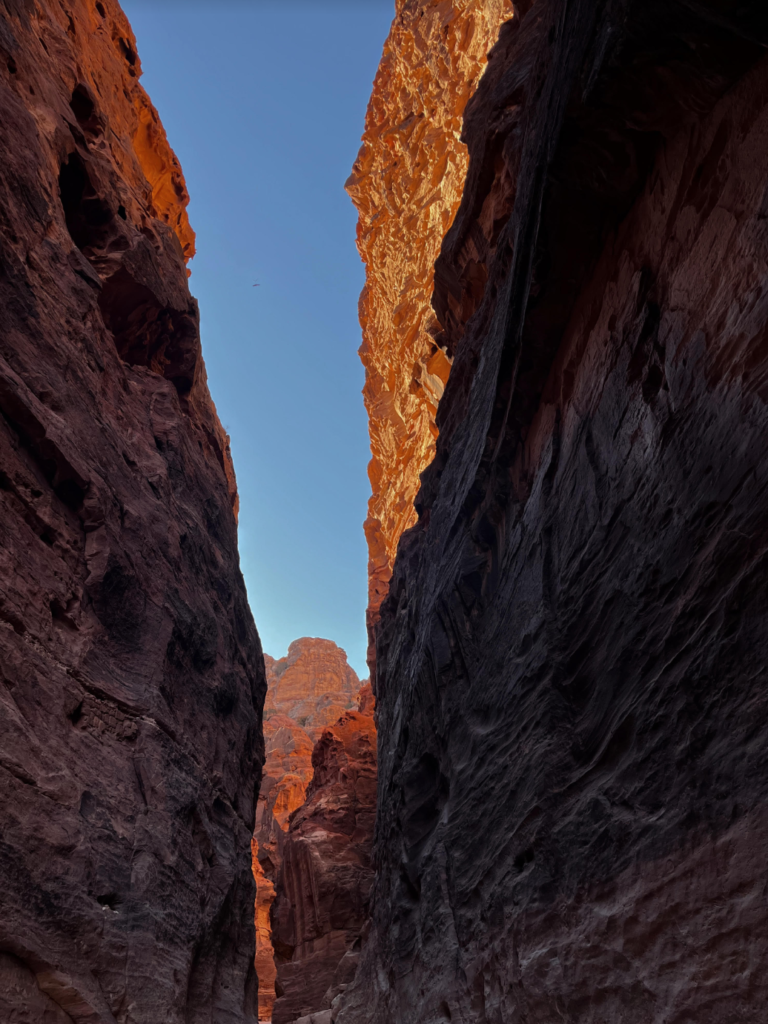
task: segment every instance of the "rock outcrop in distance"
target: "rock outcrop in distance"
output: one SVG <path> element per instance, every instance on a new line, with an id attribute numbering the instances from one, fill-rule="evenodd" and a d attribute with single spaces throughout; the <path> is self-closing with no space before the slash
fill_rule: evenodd
<path id="1" fill-rule="evenodd" d="M 346 711 L 335 724 L 323 730 L 311 756 L 314 773 L 306 794 L 306 801 L 291 817 L 284 845 L 275 901 L 272 908 L 272 938 L 277 964 L 276 1000 L 272 1016 L 273 1024 L 287 1024 L 323 1011 L 325 1024 L 329 1024 L 331 1007 L 352 980 L 358 966 L 362 934 L 370 915 L 369 899 L 373 879 L 372 848 L 376 803 L 376 735 L 371 688 L 367 684 L 360 692 L 358 709 Z"/>
<path id="2" fill-rule="evenodd" d="M 449 1021 L 604 1024 L 762 1022 L 768 1000 L 768 932 L 764 856 L 768 838 L 768 703 L 765 690 L 768 626 L 768 29 L 763 3 L 626 1 L 605 5 L 557 0 L 522 0 L 501 34 L 463 123 L 470 163 L 461 204 L 436 266 L 434 306 L 452 369 L 437 415 L 439 438 L 416 501 L 418 524 L 403 535 L 375 639 L 379 789 L 372 924 L 360 969 L 336 1019 L 337 1024 Z"/>
<path id="3" fill-rule="evenodd" d="M 185 259 L 194 252 L 183 177 L 152 105 L 142 88 L 135 39 L 116 1 L 4 0 L 0 13 L 0 828 L 0 1020 L 39 1024 L 195 1024 L 214 1020 L 245 1024 L 256 1018 L 250 845 L 262 757 L 261 709 L 266 689 L 264 664 L 238 564 L 235 485 L 228 443 L 207 390 L 195 302 L 189 294 Z"/>
<path id="4" fill-rule="evenodd" d="M 372 457 L 368 470 L 372 489 L 365 529 L 369 552 L 369 593 L 367 615 L 370 667 L 374 662 L 373 631 L 389 582 L 399 538 L 416 520 L 413 505 L 421 474 L 434 455 L 436 408 L 449 375 L 451 359 L 430 305 L 436 256 L 458 208 L 469 159 L 460 135 L 464 110 L 483 72 L 488 51 L 496 40 L 501 24 L 512 16 L 513 0 L 396 0 L 396 15 L 385 46 L 368 109 L 361 149 L 346 187 L 359 213 L 357 245 L 366 267 L 366 284 L 358 304 L 364 340 L 359 352 L 367 374 L 363 395 L 368 414 Z"/>
<path id="5" fill-rule="evenodd" d="M 264 717 L 266 757 L 258 803 L 252 849 L 254 874 L 256 881 L 256 969 L 259 981 L 259 1018 L 264 1021 L 272 1019 L 276 978 L 270 912 L 283 859 L 283 849 L 291 815 L 304 804 L 307 788 L 313 777 L 313 748 L 323 731 L 358 703 L 361 684 L 357 676 L 348 664 L 345 652 L 331 641 L 317 638 L 302 638 L 291 643 L 287 656 L 278 661 L 265 654 L 268 688 Z"/>
<path id="6" fill-rule="evenodd" d="M 276 714 L 284 715 L 294 720 L 314 739 L 318 739 L 323 727 L 336 721 L 345 710 L 355 707 L 361 682 L 347 661 L 346 652 L 328 639 L 306 637 L 291 642 L 286 657 L 276 660 L 265 654 L 268 690 L 264 712 L 265 720 Z"/>

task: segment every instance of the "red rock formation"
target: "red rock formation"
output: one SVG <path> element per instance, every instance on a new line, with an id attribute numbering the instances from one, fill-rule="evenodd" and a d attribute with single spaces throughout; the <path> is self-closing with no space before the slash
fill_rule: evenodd
<path id="1" fill-rule="evenodd" d="M 395 17 L 374 84 L 361 149 L 346 187 L 359 212 L 358 247 L 366 266 L 366 283 L 359 304 L 363 339 L 360 354 L 366 370 L 364 397 L 368 413 L 372 455 L 369 470 L 372 491 L 365 528 L 369 549 L 369 600 L 367 618 L 370 641 L 381 603 L 386 594 L 399 538 L 417 520 L 413 506 L 421 473 L 434 456 L 435 412 L 451 369 L 431 306 L 434 263 L 458 207 L 467 168 L 467 150 L 459 138 L 465 106 L 476 87 L 502 22 L 512 17 L 512 0 L 397 0 Z M 373 646 L 369 646 L 369 662 L 372 666 Z"/>
<path id="2" fill-rule="evenodd" d="M 371 852 L 376 796 L 376 732 L 373 720 L 369 686 L 360 691 L 360 711 L 347 710 L 334 726 L 323 730 L 312 755 L 314 774 L 304 805 L 292 815 L 283 850 L 283 857 L 272 914 L 273 940 L 277 964 L 277 999 L 273 1011 L 273 1024 L 284 1024 L 329 1006 L 352 979 L 357 966 L 360 935 L 368 916 L 368 902 L 373 873 Z"/>
<path id="3" fill-rule="evenodd" d="M 317 739 L 325 726 L 332 724 L 348 709 L 356 706 L 360 680 L 348 664 L 346 653 L 330 640 L 304 637 L 291 643 L 287 656 L 277 661 L 266 655 L 268 692 L 265 708 L 265 719 L 276 713 L 293 718 L 313 739 Z"/>
<path id="4" fill-rule="evenodd" d="M 238 566 L 234 482 L 227 440 L 207 391 L 195 303 L 188 291 L 184 256 L 193 252 L 183 179 L 153 107 L 138 83 L 140 68 L 130 27 L 115 1 L 6 0 L 0 15 L 0 837 L 0 1020 L 67 1023 L 250 1022 L 256 1009 L 250 844 L 262 752 L 260 706 L 266 690 L 262 658 Z"/>
<path id="5" fill-rule="evenodd" d="M 259 1018 L 270 1020 L 275 999 L 275 969 L 270 922 L 270 909 L 275 896 L 274 886 L 282 863 L 284 839 L 289 826 L 289 816 L 304 803 L 307 787 L 313 776 L 312 760 L 314 740 L 323 733 L 323 727 L 336 721 L 358 700 L 359 680 L 348 664 L 345 652 L 331 641 L 314 638 L 301 638 L 290 645 L 288 655 L 278 661 L 265 654 L 268 688 L 264 727 L 266 759 L 257 809 L 253 848 L 253 868 L 257 886 L 256 909 L 256 968 L 259 980 Z M 372 715 L 370 700 L 366 706 Z"/>
<path id="6" fill-rule="evenodd" d="M 504 30 L 464 121 L 470 164 L 462 202 L 436 268 L 435 306 L 454 364 L 437 416 L 440 439 L 417 500 L 419 523 L 403 537 L 377 634 L 376 677 L 380 788 L 373 921 L 363 963 L 336 1022 L 508 1021 L 644 1024 L 762 1022 L 768 997 L 764 852 L 768 835 L 768 712 L 764 682 L 768 645 L 768 233 L 768 20 L 762 3 L 628 1 L 607 5 L 525 0 Z"/>

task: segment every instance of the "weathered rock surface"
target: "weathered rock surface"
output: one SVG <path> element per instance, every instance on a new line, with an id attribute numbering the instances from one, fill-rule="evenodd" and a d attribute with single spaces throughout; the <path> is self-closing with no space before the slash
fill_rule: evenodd
<path id="1" fill-rule="evenodd" d="M 370 941 L 336 1022 L 498 1021 L 648 1024 L 759 1024 L 768 1002 L 768 925 L 764 857 L 768 833 L 768 706 L 764 677 L 768 648 L 768 74 L 766 9 L 758 3 L 525 0 L 504 29 L 464 121 L 470 164 L 462 203 L 437 265 L 435 303 L 453 369 L 437 415 L 438 449 L 417 497 L 418 524 L 403 537 L 377 634 L 375 686 L 380 743 L 377 873 Z"/>
<path id="2" fill-rule="evenodd" d="M 512 16 L 512 0 L 396 0 L 396 14 L 375 81 L 366 119 L 363 143 L 346 188 L 359 212 L 358 247 L 366 266 L 366 284 L 359 304 L 363 339 L 360 354 L 366 370 L 364 397 L 369 417 L 372 458 L 368 469 L 372 491 L 365 528 L 369 549 L 369 601 L 367 617 L 370 638 L 386 593 L 400 535 L 416 521 L 413 505 L 421 473 L 434 456 L 435 412 L 451 369 L 431 306 L 435 259 L 457 210 L 467 169 L 467 149 L 459 138 L 464 110 L 485 68 L 487 52 L 496 40 L 501 23 Z M 374 663 L 372 642 L 368 662 Z"/>
<path id="3" fill-rule="evenodd" d="M 291 643 L 286 657 L 277 660 L 265 655 L 268 689 L 265 707 L 265 719 L 277 714 L 292 718 L 316 741 L 324 727 L 333 724 L 345 710 L 355 707 L 361 683 L 353 669 L 348 665 L 346 653 L 331 640 L 303 637 Z"/>
<path id="4" fill-rule="evenodd" d="M 183 179 L 156 114 L 138 82 L 140 68 L 131 31 L 116 2 L 6 0 L 0 9 L 0 818 L 0 1013 L 2 1021 L 108 1024 L 247 1022 L 255 1017 L 253 886 L 249 849 L 262 752 L 260 707 L 266 690 L 261 652 L 238 566 L 234 480 L 226 437 L 207 391 L 195 302 L 189 295 L 184 257 L 193 252 Z"/>
<path id="5" fill-rule="evenodd" d="M 370 686 L 360 692 L 360 682 L 348 663 L 346 653 L 332 641 L 315 638 L 301 638 L 290 645 L 288 655 L 278 661 L 265 654 L 268 686 L 264 727 L 266 758 L 257 808 L 253 847 L 253 868 L 256 881 L 256 968 L 259 980 L 259 1018 L 270 1020 L 275 997 L 276 971 L 270 921 L 270 909 L 275 897 L 275 884 L 282 864 L 283 848 L 290 817 L 305 801 L 307 788 L 314 774 L 312 760 L 314 741 L 323 733 L 323 727 L 335 722 L 364 695 L 366 714 L 373 714 Z"/>
<path id="6" fill-rule="evenodd" d="M 272 1018 L 274 1024 L 283 1024 L 308 1015 L 318 1016 L 350 983 L 358 966 L 360 937 L 368 918 L 370 889 L 373 877 L 371 852 L 376 802 L 376 733 L 369 685 L 361 691 L 358 710 L 349 710 L 331 727 L 324 729 L 311 755 L 314 772 L 304 805 L 292 815 L 284 843 L 276 897 L 272 910 L 272 937 L 277 965 L 277 995 Z M 329 1024 L 325 1017 L 313 1024 Z"/>

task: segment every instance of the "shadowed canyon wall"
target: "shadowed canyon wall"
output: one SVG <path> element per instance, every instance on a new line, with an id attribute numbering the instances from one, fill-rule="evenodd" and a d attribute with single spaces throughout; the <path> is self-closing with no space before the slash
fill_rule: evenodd
<path id="1" fill-rule="evenodd" d="M 524 0 L 502 32 L 463 122 L 470 161 L 461 204 L 435 269 L 434 309 L 451 373 L 437 412 L 437 449 L 416 500 L 418 523 L 403 535 L 375 637 L 379 788 L 372 922 L 359 972 L 334 1016 L 338 1024 L 438 1021 L 711 1024 L 763 1021 L 768 994 L 768 921 L 764 861 L 768 832 L 768 700 L 765 689 L 768 586 L 768 23 L 759 3 Z"/>
<path id="2" fill-rule="evenodd" d="M 257 808 L 252 850 L 254 875 L 256 879 L 256 968 L 259 980 L 259 1018 L 265 1020 L 272 1019 L 277 971 L 275 964 L 270 910 L 275 899 L 275 885 L 279 880 L 291 815 L 304 805 L 308 787 L 316 773 L 313 763 L 313 750 L 325 731 L 350 710 L 356 708 L 360 699 L 360 680 L 348 664 L 345 652 L 331 641 L 317 638 L 302 638 L 291 643 L 287 656 L 278 661 L 265 654 L 268 687 L 264 716 L 266 758 Z M 337 897 L 344 900 L 343 890 Z"/>
<path id="3" fill-rule="evenodd" d="M 376 78 L 366 118 L 362 146 L 346 188 L 359 212 L 358 248 L 366 267 L 366 284 L 359 302 L 363 341 L 360 353 L 366 372 L 364 398 L 368 414 L 372 457 L 368 470 L 372 489 L 365 529 L 369 550 L 369 598 L 368 602 L 369 664 L 374 665 L 373 632 L 382 600 L 386 595 L 399 538 L 416 521 L 413 506 L 421 473 L 434 455 L 436 408 L 451 369 L 438 324 L 430 307 L 435 258 L 457 210 L 467 169 L 467 149 L 459 139 L 464 109 L 484 70 L 487 52 L 496 40 L 501 23 L 512 15 L 512 0 L 397 0 L 395 17 Z"/>
<path id="4" fill-rule="evenodd" d="M 0 717 L 0 1020 L 29 1024 L 180 1024 L 254 1021 L 256 989 L 250 844 L 262 756 L 261 707 L 266 689 L 263 660 L 239 569 L 236 532 L 236 494 L 228 443 L 209 396 L 200 346 L 197 305 L 188 292 L 185 261 L 193 252 L 184 181 L 154 109 L 138 82 L 140 67 L 130 27 L 114 0 L 3 0 L 0 9 Z"/>

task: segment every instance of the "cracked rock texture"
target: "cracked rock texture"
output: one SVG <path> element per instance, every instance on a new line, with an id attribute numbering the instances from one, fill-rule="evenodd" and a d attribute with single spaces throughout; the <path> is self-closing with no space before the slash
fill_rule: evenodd
<path id="1" fill-rule="evenodd" d="M 338 1024 L 439 1021 L 600 1024 L 759 1024 L 768 1002 L 768 908 L 765 867 L 768 787 L 768 265 L 768 15 L 763 4 L 725 0 L 619 0 L 601 6 L 584 0 L 524 0 L 502 32 L 463 123 L 470 161 L 462 202 L 436 267 L 434 305 L 452 370 L 437 416 L 439 439 L 416 502 L 419 523 L 403 535 L 375 639 L 379 788 L 372 923 L 360 969 L 335 1018 Z"/>
<path id="2" fill-rule="evenodd" d="M 324 730 L 359 701 L 360 681 L 347 662 L 346 653 L 332 641 L 316 638 L 302 638 L 291 643 L 287 656 L 278 661 L 265 654 L 268 686 L 264 726 L 266 757 L 256 814 L 256 824 L 253 841 L 253 869 L 256 880 L 256 966 L 259 982 L 259 1018 L 271 1020 L 274 1001 L 276 972 L 269 911 L 275 898 L 275 887 L 283 857 L 283 848 L 291 814 L 304 804 L 307 788 L 314 774 L 312 759 L 314 743 Z"/>
<path id="3" fill-rule="evenodd" d="M 388 587 L 400 535 L 416 520 L 413 505 L 421 473 L 434 455 L 436 409 L 451 367 L 431 304 L 435 260 L 459 205 L 468 162 L 467 148 L 459 139 L 464 110 L 484 70 L 487 52 L 496 40 L 501 23 L 512 17 L 512 0 L 396 0 L 396 13 L 373 87 L 360 151 L 346 187 L 359 213 L 357 245 L 366 267 L 366 283 L 359 304 L 363 341 L 360 353 L 367 374 L 363 395 L 368 413 L 372 458 L 368 469 L 372 489 L 365 529 L 369 550 L 369 599 L 367 620 L 370 638 Z M 373 665 L 374 649 L 369 646 L 369 664 Z"/>
<path id="4" fill-rule="evenodd" d="M 236 492 L 227 440 L 208 393 L 200 345 L 197 308 L 188 291 L 185 259 L 194 251 L 183 178 L 154 109 L 138 82 L 140 67 L 130 26 L 114 0 L 3 0 L 0 11 L 0 828 L 0 1019 L 18 1024 L 240 1024 L 256 1019 L 251 841 L 262 754 L 261 707 L 266 689 L 262 655 L 239 571 L 236 530 Z"/>
<path id="5" fill-rule="evenodd" d="M 376 737 L 371 689 L 367 684 L 359 693 L 358 709 L 345 712 L 334 725 L 323 730 L 312 754 L 313 775 L 303 805 L 291 815 L 276 886 L 277 894 L 272 910 L 272 938 L 277 966 L 276 999 L 272 1016 L 273 1024 L 284 1024 L 325 1009 L 346 989 L 358 966 L 361 935 L 369 916 L 369 898 L 373 875 L 371 852 L 376 803 Z"/>

